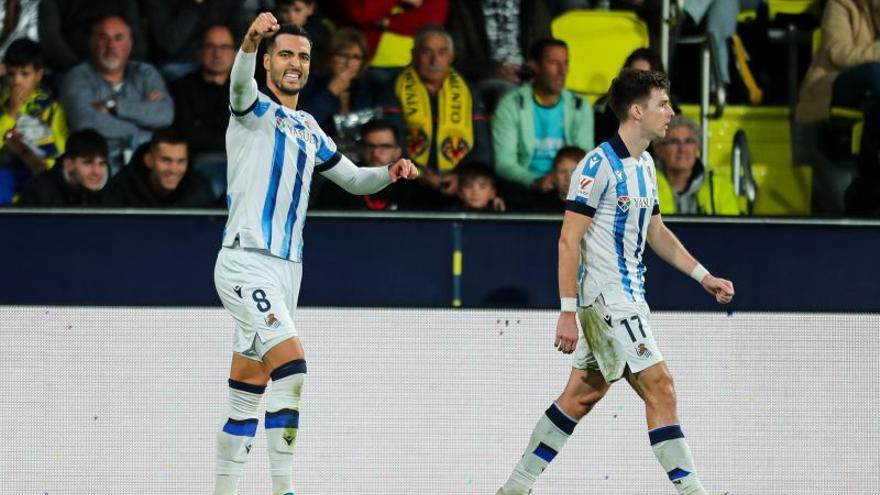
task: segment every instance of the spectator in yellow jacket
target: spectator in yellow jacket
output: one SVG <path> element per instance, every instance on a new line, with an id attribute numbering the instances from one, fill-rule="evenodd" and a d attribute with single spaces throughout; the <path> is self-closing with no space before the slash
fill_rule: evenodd
<path id="1" fill-rule="evenodd" d="M 657 165 L 660 172 L 657 176 L 658 188 L 657 194 L 662 214 L 697 215 L 739 215 L 743 213 L 729 179 L 718 176 L 704 166 L 697 156 L 697 152 L 700 147 L 699 129 L 696 123 L 684 116 L 677 115 L 670 121 L 665 138 L 654 143 Z"/>
<path id="2" fill-rule="evenodd" d="M 43 56 L 39 44 L 29 39 L 19 39 L 10 44 L 3 58 L 6 69 L 5 83 L 0 91 L 0 204 L 9 204 L 13 199 L 30 181 L 35 175 L 51 167 L 59 155 L 63 152 L 68 133 L 65 116 L 60 104 L 49 92 L 40 85 L 44 72 Z"/>

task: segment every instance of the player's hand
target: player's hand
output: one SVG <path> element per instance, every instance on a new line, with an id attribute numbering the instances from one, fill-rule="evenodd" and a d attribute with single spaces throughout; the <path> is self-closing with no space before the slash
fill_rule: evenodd
<path id="1" fill-rule="evenodd" d="M 703 278 L 702 285 L 706 291 L 715 296 L 718 303 L 725 304 L 731 302 L 734 296 L 734 288 L 732 282 L 728 280 L 715 277 L 710 274 L 708 274 Z"/>
<path id="2" fill-rule="evenodd" d="M 264 38 L 274 33 L 280 29 L 280 25 L 274 15 L 269 12 L 262 12 L 254 20 L 247 31 L 246 38 L 251 41 L 257 44 Z"/>
<path id="3" fill-rule="evenodd" d="M 458 194 L 459 188 L 459 176 L 455 173 L 449 173 L 442 176 L 440 183 L 439 191 L 443 194 L 447 196 L 454 196 Z"/>
<path id="4" fill-rule="evenodd" d="M 396 182 L 399 178 L 410 180 L 418 178 L 419 174 L 418 168 L 408 159 L 401 159 L 389 166 L 389 173 L 392 183 Z"/>
<path id="5" fill-rule="evenodd" d="M 568 354 L 572 353 L 576 348 L 578 337 L 578 331 L 574 312 L 561 312 L 557 324 L 554 346 L 561 352 Z"/>

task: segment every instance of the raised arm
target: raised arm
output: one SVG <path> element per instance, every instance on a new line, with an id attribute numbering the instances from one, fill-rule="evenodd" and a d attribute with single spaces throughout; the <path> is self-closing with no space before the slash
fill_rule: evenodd
<path id="1" fill-rule="evenodd" d="M 280 27 L 278 21 L 271 13 L 263 12 L 255 18 L 244 37 L 241 47 L 234 62 L 230 78 L 230 103 L 234 112 L 245 112 L 257 100 L 257 85 L 254 79 L 254 73 L 256 66 L 256 55 L 257 49 L 262 39 L 277 31 Z"/>
<path id="2" fill-rule="evenodd" d="M 719 303 L 725 304 L 730 302 L 734 295 L 734 288 L 732 282 L 713 276 L 689 253 L 680 241 L 663 222 L 660 213 L 652 218 L 648 228 L 647 242 L 659 257 L 680 271 L 689 275 L 702 285 L 706 291 L 713 295 Z"/>

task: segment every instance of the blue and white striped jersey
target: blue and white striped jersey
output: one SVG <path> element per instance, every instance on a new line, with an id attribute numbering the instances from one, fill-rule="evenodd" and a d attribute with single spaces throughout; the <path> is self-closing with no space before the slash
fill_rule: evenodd
<path id="1" fill-rule="evenodd" d="M 580 282 L 579 293 L 581 305 L 590 305 L 601 293 L 608 305 L 632 303 L 645 304 L 644 282 L 646 269 L 643 260 L 648 226 L 653 215 L 658 214 L 656 170 L 651 156 L 644 151 L 638 159 L 629 156 L 628 150 L 618 134 L 586 155 L 573 172 L 566 205 L 567 210 L 592 217 L 592 222 L 581 242 L 581 258 L 586 270 Z"/>
<path id="2" fill-rule="evenodd" d="M 335 143 L 324 133 L 310 114 L 285 107 L 277 101 L 268 89 L 260 91 L 252 106 L 243 112 L 232 112 L 226 134 L 226 143 L 228 162 L 227 176 L 228 186 L 227 200 L 229 213 L 223 240 L 223 246 L 232 246 L 237 237 L 242 247 L 265 250 L 277 257 L 297 262 L 302 262 L 303 230 L 313 173 L 326 171 L 340 161 L 341 155 L 337 152 Z"/>

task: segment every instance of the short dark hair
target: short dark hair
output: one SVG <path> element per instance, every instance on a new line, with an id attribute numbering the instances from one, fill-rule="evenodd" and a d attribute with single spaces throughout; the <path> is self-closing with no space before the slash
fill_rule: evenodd
<path id="1" fill-rule="evenodd" d="M 172 127 L 160 129 L 154 132 L 150 141 L 150 149 L 153 150 L 157 149 L 160 144 L 184 144 L 188 146 L 189 144 L 182 132 L 177 129 Z"/>
<path id="2" fill-rule="evenodd" d="M 564 146 L 558 150 L 553 160 L 554 169 L 562 159 L 568 159 L 576 162 L 580 162 L 586 154 L 585 150 L 576 146 Z"/>
<path id="3" fill-rule="evenodd" d="M 489 179 L 493 187 L 497 187 L 495 174 L 494 174 L 491 166 L 485 163 L 476 161 L 461 162 L 455 169 L 454 172 L 459 176 L 459 184 L 462 186 L 471 182 L 479 178 L 485 178 Z"/>
<path id="4" fill-rule="evenodd" d="M 641 100 L 649 98 L 653 89 L 662 89 L 668 92 L 670 87 L 669 80 L 665 73 L 657 71 L 646 71 L 635 69 L 623 69 L 612 82 L 608 96 L 608 104 L 618 119 L 622 122 L 628 118 L 628 110 L 631 105 Z"/>
<path id="5" fill-rule="evenodd" d="M 550 47 L 561 47 L 567 49 L 568 47 L 565 41 L 554 38 L 543 38 L 534 42 L 529 49 L 528 59 L 534 61 L 539 61 L 543 58 L 545 50 Z"/>
<path id="6" fill-rule="evenodd" d="M 108 146 L 106 140 L 101 134 L 94 130 L 89 128 L 85 128 L 74 132 L 70 134 L 66 142 L 66 146 L 64 154 L 64 158 L 90 158 L 100 156 L 106 159 L 108 156 Z"/>
<path id="7" fill-rule="evenodd" d="M 386 131 L 390 131 L 394 137 L 395 143 L 399 146 L 400 142 L 398 138 L 396 129 L 388 120 L 378 119 L 372 119 L 360 126 L 360 135 L 362 140 L 367 135 L 375 132 Z"/>
<path id="8" fill-rule="evenodd" d="M 239 44 L 235 34 L 232 29 L 228 26 L 224 24 L 220 23 L 215 23 L 206 26 L 201 29 L 199 33 L 199 46 L 203 47 L 205 43 L 205 39 L 210 31 L 217 28 L 224 29 L 229 33 L 233 41 L 233 44 Z"/>
<path id="9" fill-rule="evenodd" d="M 45 65 L 42 49 L 38 43 L 28 38 L 22 38 L 12 42 L 8 47 L 3 59 L 4 64 L 9 67 L 21 67 L 32 66 L 38 70 L 43 69 Z"/>
<path id="10" fill-rule="evenodd" d="M 632 64 L 640 60 L 646 61 L 650 66 L 650 70 L 655 71 L 665 72 L 661 58 L 655 51 L 649 48 L 638 48 L 631 53 L 626 59 L 624 63 L 624 68 L 631 68 Z"/>
<path id="11" fill-rule="evenodd" d="M 310 35 L 303 27 L 291 24 L 285 24 L 280 26 L 279 30 L 272 35 L 263 39 L 262 42 L 264 50 L 263 53 L 270 53 L 273 49 L 278 36 L 285 34 L 297 36 L 301 36 L 307 39 L 309 42 L 310 47 L 314 44 Z"/>

